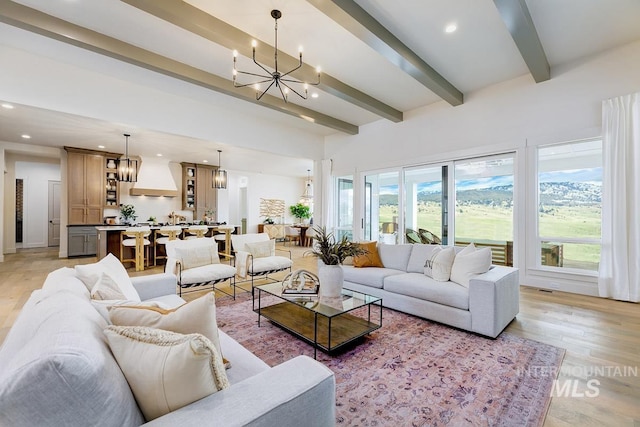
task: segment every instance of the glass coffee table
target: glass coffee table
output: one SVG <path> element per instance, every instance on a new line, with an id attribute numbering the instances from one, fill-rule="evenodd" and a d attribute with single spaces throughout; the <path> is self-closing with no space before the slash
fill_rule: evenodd
<path id="1" fill-rule="evenodd" d="M 282 283 L 272 283 L 263 285 L 255 286 L 253 310 L 258 314 L 258 326 L 262 316 L 313 346 L 315 359 L 319 349 L 329 353 L 375 330 L 379 329 L 382 325 L 382 299 L 377 297 L 345 289 L 340 297 L 332 298 L 327 298 L 315 296 L 291 296 L 282 294 Z M 372 306 L 375 314 L 372 320 Z"/>

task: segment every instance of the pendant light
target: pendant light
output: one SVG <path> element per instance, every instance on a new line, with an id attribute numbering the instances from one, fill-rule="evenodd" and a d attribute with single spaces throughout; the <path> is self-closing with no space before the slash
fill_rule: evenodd
<path id="1" fill-rule="evenodd" d="M 137 168 L 138 164 L 137 160 L 133 160 L 129 158 L 128 153 L 128 140 L 131 134 L 122 134 L 126 137 L 125 146 L 125 156 L 122 158 L 116 160 L 117 176 L 117 180 L 121 182 L 137 182 Z"/>
<path id="2" fill-rule="evenodd" d="M 304 192 L 300 199 L 300 202 L 304 204 L 310 204 L 313 199 L 312 185 L 312 181 L 310 175 L 310 168 L 306 171 L 308 172 L 308 176 L 306 181 L 305 188 Z"/>
<path id="3" fill-rule="evenodd" d="M 212 187 L 218 189 L 227 189 L 227 171 L 221 168 L 221 163 L 220 156 L 221 150 L 217 150 L 218 152 L 218 169 L 213 172 L 213 178 Z"/>

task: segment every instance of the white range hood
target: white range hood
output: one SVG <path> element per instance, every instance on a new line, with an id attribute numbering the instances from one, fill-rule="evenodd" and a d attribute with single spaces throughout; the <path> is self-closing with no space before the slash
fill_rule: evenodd
<path id="1" fill-rule="evenodd" d="M 131 196 L 153 196 L 178 197 L 178 191 L 168 161 L 155 158 L 141 158 L 139 167 L 137 180 L 129 192 Z"/>

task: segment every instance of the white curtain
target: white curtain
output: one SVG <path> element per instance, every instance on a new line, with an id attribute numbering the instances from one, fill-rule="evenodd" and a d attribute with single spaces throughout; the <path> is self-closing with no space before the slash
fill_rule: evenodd
<path id="1" fill-rule="evenodd" d="M 640 92 L 603 101 L 603 178 L 602 201 L 602 247 L 599 271 L 599 296 L 620 300 L 638 302 L 640 298 Z"/>
<path id="2" fill-rule="evenodd" d="M 332 168 L 332 159 L 324 159 L 322 162 L 321 173 L 322 197 L 321 201 L 322 205 L 322 221 L 321 225 L 325 226 L 330 231 L 334 225 L 333 189 Z"/>

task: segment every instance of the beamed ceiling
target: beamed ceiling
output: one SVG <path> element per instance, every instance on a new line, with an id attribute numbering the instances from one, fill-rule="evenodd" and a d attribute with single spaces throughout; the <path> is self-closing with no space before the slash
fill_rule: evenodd
<path id="1" fill-rule="evenodd" d="M 530 75 L 534 85 L 554 77 L 554 68 L 640 39 L 640 3 L 636 0 L 324 0 L 101 0 L 24 0 L 18 1 L 0 0 L 0 44 L 24 50 L 33 45 L 23 41 L 25 32 L 55 46 L 68 46 L 73 50 L 63 60 L 82 64 L 82 56 L 97 54 L 168 77 L 177 83 L 193 85 L 244 102 L 249 115 L 266 108 L 279 114 L 264 113 L 273 122 L 322 136 L 337 132 L 357 134 L 360 126 L 379 120 L 402 122 L 405 112 L 437 102 L 445 102 L 453 109 L 465 103 L 465 94 L 524 75 Z M 279 69 L 293 68 L 297 62 L 298 46 L 304 46 L 304 66 L 293 75 L 297 78 L 314 81 L 316 66 L 323 68 L 320 85 L 310 89 L 319 96 L 303 100 L 291 95 L 285 103 L 277 91 L 270 92 L 258 102 L 252 87 L 234 88 L 231 80 L 232 50 L 239 51 L 239 69 L 251 70 L 251 40 L 258 40 L 256 56 L 260 63 L 267 65 L 273 62 L 274 44 L 272 9 L 280 9 L 283 15 L 278 24 Z M 15 119 L 9 122 L 5 112 L 0 111 L 0 141 L 21 142 L 14 134 L 22 123 Z M 445 27 L 452 24 L 458 26 L 456 31 L 447 34 Z M 34 109 L 29 116 L 36 117 L 41 113 Z M 96 127 L 103 128 L 109 123 L 96 123 Z M 234 141 L 216 141 L 232 145 Z"/>

